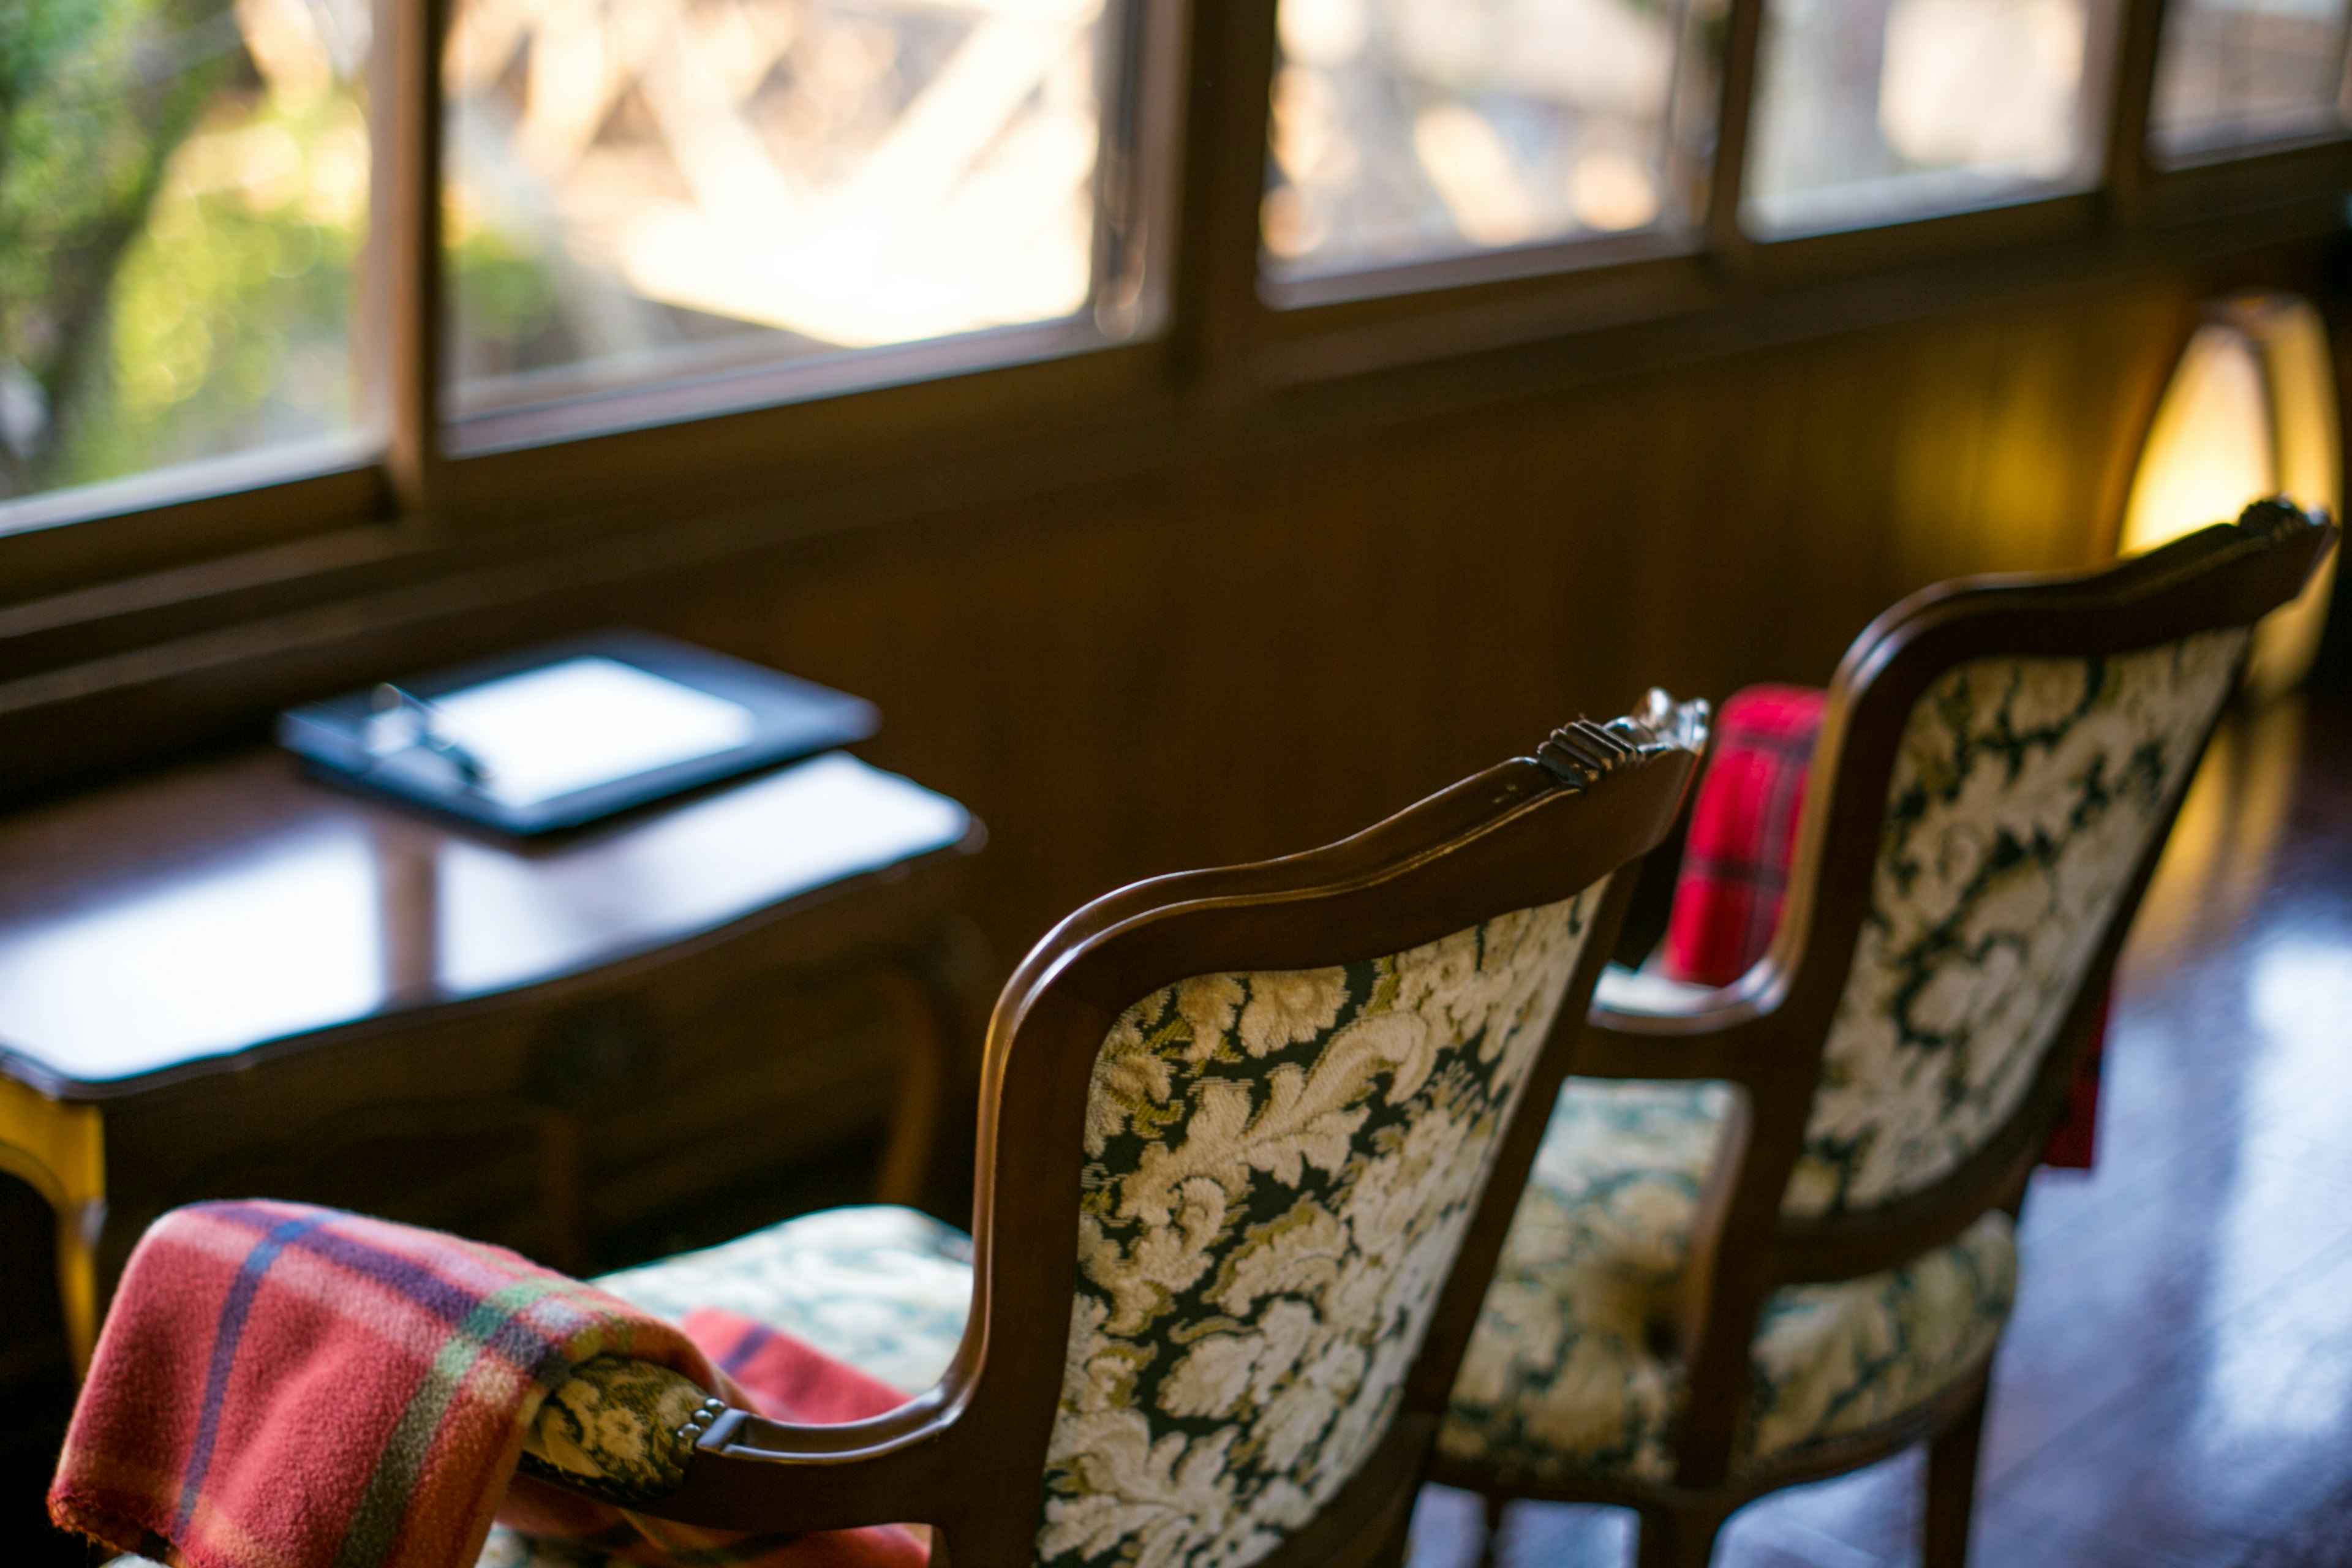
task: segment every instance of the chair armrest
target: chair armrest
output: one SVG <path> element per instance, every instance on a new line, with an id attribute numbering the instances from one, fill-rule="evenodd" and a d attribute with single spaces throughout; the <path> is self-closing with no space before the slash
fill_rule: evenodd
<path id="1" fill-rule="evenodd" d="M 670 1521 L 714 1528 L 778 1533 L 856 1528 L 884 1523 L 940 1523 L 954 1494 L 951 1448 L 971 1447 L 957 1441 L 961 1403 L 939 1387 L 897 1409 L 859 1422 L 816 1426 L 772 1422 L 740 1408 L 724 1408 L 698 1435 L 683 1485 L 641 1511 Z"/>
<path id="2" fill-rule="evenodd" d="M 521 1474 L 650 1516 L 720 1528 L 782 1533 L 921 1520 L 929 1496 L 922 1482 L 939 1467 L 940 1439 L 951 1423 L 928 1396 L 865 1421 L 819 1426 L 779 1424 L 728 1405 L 667 1367 L 608 1353 L 581 1363 L 545 1400 L 525 1436 Z"/>
<path id="3" fill-rule="evenodd" d="M 1601 1023 L 1628 1033 L 1683 1032 L 1679 1027 L 1668 1030 L 1660 1026 L 1671 1021 L 1707 1018 L 1727 1007 L 1733 988 L 1707 986 L 1673 979 L 1654 970 L 1631 968 L 1613 963 L 1603 969 L 1594 990 L 1590 1016 L 1596 1025 Z"/>
<path id="4" fill-rule="evenodd" d="M 674 1492 L 683 1483 L 699 1436 L 727 1407 L 677 1371 L 652 1363 L 607 1352 L 583 1362 L 544 1399 L 523 1437 L 522 1472 L 623 1506 L 642 1507 Z"/>
<path id="5" fill-rule="evenodd" d="M 1785 990 L 1779 973 L 1769 963 L 1759 963 L 1730 986 L 1707 988 L 1611 964 L 1598 981 L 1572 1073 L 1580 1077 L 1667 1079 L 1714 1079 L 1746 1081 L 1768 1067 L 1775 1054 L 1759 1026 L 1771 1017 Z"/>

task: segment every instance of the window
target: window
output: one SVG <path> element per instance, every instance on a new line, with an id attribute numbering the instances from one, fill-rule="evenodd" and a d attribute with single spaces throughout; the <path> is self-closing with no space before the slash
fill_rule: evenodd
<path id="1" fill-rule="evenodd" d="M 1171 409 L 1234 408 L 1351 375 L 1646 322 L 1822 318 L 1799 294 L 1825 279 L 2061 244 L 2095 265 L 2118 232 L 2159 256 L 2214 199 L 2272 215 L 2265 240 L 2313 238 L 2352 177 L 2346 63 L 2352 0 L 2168 0 L 2153 38 L 2154 11 L 2110 0 L 0 0 L 0 604 L 331 534 L 343 563 L 396 551 L 419 574 L 552 491 L 612 530 L 680 489 L 866 483 L 919 450 L 1021 472 L 1033 440 L 1115 462 L 1171 441 Z M 1814 240 L 1900 225 L 1899 246 Z M 1920 222 L 2008 206 L 2021 221 Z M 425 518 L 393 543 L 363 524 Z"/>
<path id="2" fill-rule="evenodd" d="M 2159 156 L 2170 163 L 2189 162 L 2268 142 L 2302 139 L 2340 132 L 2347 120 L 2346 42 L 2352 9 L 2344 0 L 2170 0 L 2151 117 L 2151 136 Z"/>
<path id="3" fill-rule="evenodd" d="M 1103 100 L 1120 91 L 1101 0 L 463 0 L 446 59 L 446 262 L 451 278 L 454 411 L 461 415 L 642 382 L 1090 315 L 1097 300 L 1097 187 Z"/>
<path id="4" fill-rule="evenodd" d="M 1713 132 L 1714 70 L 1706 41 L 1722 24 L 1720 5 L 1694 0 L 1281 0 L 1263 233 L 1273 275 L 1292 277 L 1545 242 L 1638 234 L 1684 234 L 1703 211 L 1706 145 Z"/>
<path id="5" fill-rule="evenodd" d="M 2116 21 L 2113 0 L 1767 0 L 1743 226 L 1764 237 L 1868 226 L 2088 188 L 2097 176 L 2105 110 L 2103 92 Z"/>
<path id="6" fill-rule="evenodd" d="M 0 28 L 0 499 L 349 434 L 364 417 L 352 346 L 359 264 L 367 236 L 371 157 L 363 90 L 371 38 L 366 0 L 239 0 L 200 5 L 157 0 L 9 0 Z"/>

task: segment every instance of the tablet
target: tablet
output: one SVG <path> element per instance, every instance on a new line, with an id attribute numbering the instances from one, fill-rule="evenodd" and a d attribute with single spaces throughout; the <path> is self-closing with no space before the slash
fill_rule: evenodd
<path id="1" fill-rule="evenodd" d="M 699 647 L 639 631 L 614 629 L 568 638 L 452 668 L 390 681 L 281 713 L 277 738 L 320 773 L 513 834 L 530 835 L 577 826 L 730 775 L 867 738 L 879 728 L 877 710 L 860 699 Z"/>

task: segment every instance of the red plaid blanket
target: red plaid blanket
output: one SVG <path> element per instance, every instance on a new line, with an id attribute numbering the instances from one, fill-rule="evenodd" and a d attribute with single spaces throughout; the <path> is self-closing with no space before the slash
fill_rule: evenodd
<path id="1" fill-rule="evenodd" d="M 744 1564 L 746 1568 L 922 1568 L 928 1549 L 898 1527 L 753 1538 L 652 1521 L 514 1475 L 525 1434 L 542 1400 L 581 1361 L 607 1352 L 660 1363 L 734 1404 L 781 1419 L 821 1423 L 857 1419 L 903 1404 L 904 1395 L 731 1313 L 698 1312 L 683 1331 L 498 1247 L 310 1205 L 254 1201 L 197 1205 L 165 1215 L 145 1235 L 128 1265 L 75 1413 L 48 1502 L 55 1521 L 113 1547 L 192 1568 L 471 1568 L 495 1515 L 535 1533 L 560 1533 L 638 1562 Z M 736 1377 L 713 1367 L 711 1352 L 736 1364 Z M 761 1353 L 734 1359 L 754 1339 Z"/>
<path id="2" fill-rule="evenodd" d="M 1781 911 L 1813 747 L 1822 723 L 1825 691 L 1782 686 L 1757 686 L 1737 692 L 1725 702 L 1715 722 L 1712 749 L 1696 797 L 1661 965 L 1670 979 L 1718 987 L 1737 980 L 1769 947 Z"/>
<path id="3" fill-rule="evenodd" d="M 1712 749 L 1693 804 L 1691 824 L 1659 966 L 1669 978 L 1708 986 L 1728 985 L 1762 956 L 1770 944 L 1782 908 L 1814 746 L 1821 727 L 1826 693 L 1819 689 L 1767 685 L 1746 688 L 1725 701 L 1713 727 Z M 2043 1156 L 2048 1165 L 2088 1170 L 2093 1163 L 2101 1050 L 2095 1039 L 2072 1087 L 2067 1110 Z"/>

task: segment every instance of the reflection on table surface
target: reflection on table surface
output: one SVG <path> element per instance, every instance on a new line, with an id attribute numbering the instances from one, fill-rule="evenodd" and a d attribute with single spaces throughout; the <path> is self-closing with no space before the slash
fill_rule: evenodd
<path id="1" fill-rule="evenodd" d="M 838 880 L 957 844 L 971 826 L 957 803 L 844 754 L 828 755 L 548 845 L 494 842 L 300 778 L 286 757 L 257 752 L 22 814 L 0 825 L 0 1047 L 58 1079 L 116 1079 L 394 1009 L 533 984 L 695 934 Z"/>

